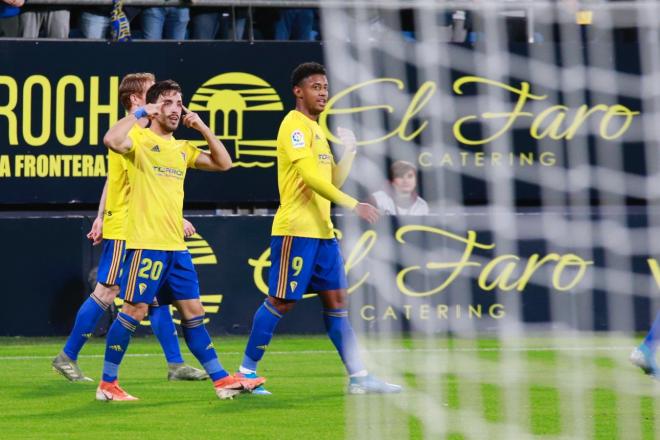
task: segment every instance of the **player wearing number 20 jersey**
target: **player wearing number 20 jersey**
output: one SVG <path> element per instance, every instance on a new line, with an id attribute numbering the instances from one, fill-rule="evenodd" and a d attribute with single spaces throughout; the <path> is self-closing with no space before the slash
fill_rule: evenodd
<path id="1" fill-rule="evenodd" d="M 131 188 L 126 227 L 127 253 L 123 268 L 120 296 L 125 300 L 122 310 L 108 332 L 102 379 L 96 393 L 97 400 L 137 400 L 120 388 L 117 380 L 119 368 L 137 325 L 146 315 L 148 305 L 158 296 L 158 303 L 173 303 L 181 315 L 181 322 L 186 343 L 212 380 L 218 397 L 222 399 L 230 398 L 242 391 L 249 391 L 264 382 L 263 378 L 246 379 L 230 376 L 219 362 L 209 335 L 204 326 L 204 310 L 200 300 L 198 280 L 191 258 L 180 232 L 183 227 L 184 178 L 189 167 L 212 171 L 224 171 L 231 168 L 231 158 L 224 147 L 198 115 L 187 111 L 183 106 L 180 86 L 172 80 L 158 82 L 150 88 L 146 97 L 147 104 L 114 124 L 104 138 L 105 146 L 125 156 L 128 166 L 128 175 Z M 210 152 L 202 152 L 186 141 L 176 140 L 172 134 L 181 122 L 201 133 L 208 145 Z M 150 117 L 151 124 L 149 128 L 130 130 L 135 121 Z"/>
<path id="2" fill-rule="evenodd" d="M 123 156 L 109 150 L 108 161 L 108 175 L 99 206 L 99 211 L 88 236 L 95 244 L 102 243 L 102 251 L 97 274 L 97 285 L 94 291 L 78 310 L 74 327 L 63 349 L 53 361 L 52 365 L 55 370 L 71 381 L 84 381 L 91 380 L 82 373 L 77 363 L 78 354 L 95 329 L 100 318 L 113 302 L 119 291 L 119 283 L 120 273 L 125 253 L 125 227 L 130 189 L 127 164 Z M 149 308 L 149 317 L 153 331 L 162 346 L 168 365 L 168 380 L 202 380 L 208 377 L 204 372 L 184 364 L 175 327 L 168 306 L 160 306 L 156 304 Z M 123 78 L 119 87 L 119 99 L 127 111 L 132 111 L 145 103 L 147 89 L 154 84 L 154 75 L 150 73 L 130 73 Z M 135 124 L 133 129 L 140 129 L 139 125 Z"/>

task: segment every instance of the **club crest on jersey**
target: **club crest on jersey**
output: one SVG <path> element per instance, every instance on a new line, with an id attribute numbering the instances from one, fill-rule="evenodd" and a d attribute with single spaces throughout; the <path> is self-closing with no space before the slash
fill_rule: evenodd
<path id="1" fill-rule="evenodd" d="M 300 130 L 296 130 L 292 132 L 291 137 L 292 144 L 293 148 L 302 148 L 305 146 L 305 142 L 304 135 Z"/>
<path id="2" fill-rule="evenodd" d="M 184 152 L 180 152 L 183 160 L 185 163 L 187 159 L 186 158 L 186 153 Z"/>
<path id="3" fill-rule="evenodd" d="M 143 294 L 147 287 L 148 286 L 144 283 L 140 283 L 139 286 L 139 290 L 141 295 Z"/>

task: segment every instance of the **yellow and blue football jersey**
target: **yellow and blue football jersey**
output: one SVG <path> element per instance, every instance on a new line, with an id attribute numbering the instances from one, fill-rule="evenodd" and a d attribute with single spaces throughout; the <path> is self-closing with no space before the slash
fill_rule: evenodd
<path id="1" fill-rule="evenodd" d="M 277 139 L 278 184 L 280 197 L 280 205 L 274 219 L 272 230 L 273 236 L 293 236 L 325 239 L 334 237 L 333 226 L 330 216 L 331 202 L 307 187 L 293 165 L 297 160 L 308 157 L 315 158 L 316 169 L 311 171 L 325 182 L 332 183 L 333 156 L 324 132 L 316 121 L 311 120 L 299 111 L 293 110 L 287 114 L 280 126 Z"/>
<path id="2" fill-rule="evenodd" d="M 125 224 L 128 205 L 128 198 L 130 191 L 128 176 L 127 164 L 123 156 L 111 150 L 108 150 L 108 170 L 106 199 L 103 218 L 103 239 L 125 240 Z M 131 131 L 140 127 L 136 125 Z"/>
<path id="3" fill-rule="evenodd" d="M 186 250 L 183 236 L 183 214 L 184 184 L 187 168 L 192 168 L 201 151 L 187 141 L 162 138 L 149 129 L 135 128 L 128 134 L 133 143 L 131 150 L 124 155 L 127 163 L 130 188 L 126 226 L 126 249 L 177 250 Z"/>

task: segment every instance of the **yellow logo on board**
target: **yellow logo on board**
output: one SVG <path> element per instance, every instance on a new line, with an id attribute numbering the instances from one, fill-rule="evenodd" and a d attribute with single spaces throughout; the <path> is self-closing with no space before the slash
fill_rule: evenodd
<path id="1" fill-rule="evenodd" d="M 251 112 L 276 111 L 281 112 L 284 108 L 280 97 L 276 90 L 267 82 L 258 76 L 242 72 L 230 72 L 215 76 L 204 83 L 194 94 L 188 107 L 192 111 L 208 114 L 209 127 L 220 140 L 233 142 L 235 150 L 235 157 L 234 166 L 248 168 L 256 167 L 267 168 L 274 166 L 276 154 L 276 139 L 244 139 L 244 122 Z M 199 140 L 191 142 L 197 146 L 204 146 L 207 142 Z"/>
<path id="2" fill-rule="evenodd" d="M 196 233 L 191 236 L 186 238 L 185 242 L 192 259 L 194 265 L 202 265 L 217 264 L 218 262 L 213 250 L 210 245 L 202 236 Z"/>

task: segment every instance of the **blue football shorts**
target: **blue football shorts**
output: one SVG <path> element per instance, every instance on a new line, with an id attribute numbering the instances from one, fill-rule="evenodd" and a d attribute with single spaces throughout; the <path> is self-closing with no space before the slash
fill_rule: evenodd
<path id="1" fill-rule="evenodd" d="M 159 305 L 170 304 L 176 300 L 200 299 L 198 278 L 189 251 L 170 251 L 129 249 L 126 254 L 120 286 L 121 287 L 120 296 L 123 300 L 132 303 L 140 303 L 153 304 L 155 299 Z"/>
<path id="2" fill-rule="evenodd" d="M 271 266 L 269 274 L 269 296 L 290 300 L 299 300 L 306 293 L 348 288 L 344 267 L 339 245 L 336 239 L 322 239 L 288 236 L 273 236 L 271 240 Z"/>
<path id="3" fill-rule="evenodd" d="M 125 247 L 125 240 L 120 240 L 104 239 L 102 243 L 102 249 L 101 256 L 98 267 L 97 278 L 97 282 L 108 286 L 115 285 L 119 285 L 120 275 L 126 252 Z"/>

